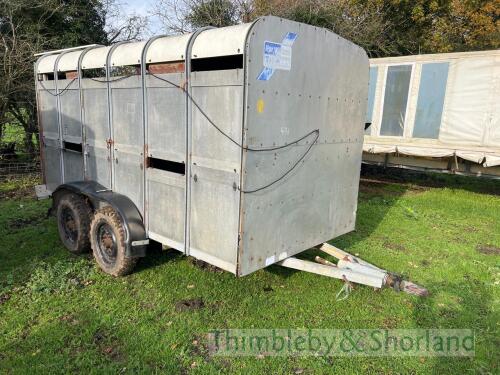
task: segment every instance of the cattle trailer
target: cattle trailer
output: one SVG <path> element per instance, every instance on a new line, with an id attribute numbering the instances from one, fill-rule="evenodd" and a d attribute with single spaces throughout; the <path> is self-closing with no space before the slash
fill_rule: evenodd
<path id="1" fill-rule="evenodd" d="M 368 57 L 361 48 L 325 29 L 270 16 L 260 18 L 251 23 L 221 28 L 204 28 L 189 34 L 173 36 L 156 36 L 144 42 L 117 43 L 111 46 L 92 45 L 41 54 L 36 63 L 35 72 L 44 184 L 37 188 L 38 196 L 52 196 L 61 239 L 69 250 L 76 253 L 92 249 L 98 264 L 104 271 L 116 276 L 129 273 L 151 239 L 239 276 L 244 276 L 275 263 L 377 287 L 387 283 L 386 271 L 333 270 L 333 266 L 303 261 L 292 256 L 353 230 L 355 226 L 369 71 Z M 350 257 L 342 255 L 345 264 Z"/>

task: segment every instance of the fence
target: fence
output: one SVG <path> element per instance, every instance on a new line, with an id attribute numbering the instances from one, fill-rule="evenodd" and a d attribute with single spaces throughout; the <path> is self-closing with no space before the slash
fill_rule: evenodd
<path id="1" fill-rule="evenodd" d="M 33 155 L 33 154 L 14 152 L 16 153 L 2 153 L 0 156 L 0 181 L 33 175 L 34 176 L 39 176 L 41 172 L 40 163 L 40 159 L 38 155 Z"/>

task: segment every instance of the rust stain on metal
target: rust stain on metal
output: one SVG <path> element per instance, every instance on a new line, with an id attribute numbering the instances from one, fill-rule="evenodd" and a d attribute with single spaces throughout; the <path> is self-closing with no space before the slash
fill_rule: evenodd
<path id="1" fill-rule="evenodd" d="M 315 259 L 316 262 L 325 265 L 335 267 L 337 267 L 337 265 L 325 259 L 318 256 L 316 256 Z"/>
<path id="2" fill-rule="evenodd" d="M 67 71 L 65 74 L 66 79 L 76 79 L 78 78 L 78 74 L 77 71 Z"/>
<path id="3" fill-rule="evenodd" d="M 162 63 L 149 64 L 148 67 L 149 72 L 153 73 L 154 74 L 177 73 L 181 73 L 185 71 L 185 63 L 182 61 L 178 61 L 174 62 Z"/>

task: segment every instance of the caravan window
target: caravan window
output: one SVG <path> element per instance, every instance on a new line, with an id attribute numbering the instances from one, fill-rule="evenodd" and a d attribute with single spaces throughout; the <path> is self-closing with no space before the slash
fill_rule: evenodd
<path id="1" fill-rule="evenodd" d="M 385 136 L 403 136 L 404 132 L 404 128 L 409 89 L 412 69 L 412 65 L 398 65 L 396 66 L 389 66 L 387 72 L 386 85 L 385 89 L 382 119 L 380 130 L 380 135 Z"/>
<path id="2" fill-rule="evenodd" d="M 431 63 L 423 64 L 422 68 L 416 112 L 413 134 L 413 138 L 423 138 L 438 139 L 442 114 L 448 74 L 449 62 L 444 63 Z"/>
<path id="3" fill-rule="evenodd" d="M 369 74 L 369 89 L 368 94 L 367 111 L 365 123 L 372 123 L 374 104 L 375 93 L 377 81 L 378 73 L 378 67 L 376 66 L 374 67 L 370 67 Z M 370 135 L 372 127 L 370 126 L 365 130 L 365 134 Z"/>

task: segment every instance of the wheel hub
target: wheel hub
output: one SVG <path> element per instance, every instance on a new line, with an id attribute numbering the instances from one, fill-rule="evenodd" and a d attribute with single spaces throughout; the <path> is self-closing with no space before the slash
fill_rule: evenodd
<path id="1" fill-rule="evenodd" d="M 117 247 L 116 238 L 114 233 L 111 227 L 106 223 L 104 223 L 99 226 L 97 233 L 97 241 L 99 249 L 103 259 L 106 263 L 111 264 L 115 262 L 117 254 Z"/>
<path id="2" fill-rule="evenodd" d="M 65 207 L 64 207 L 62 211 L 62 224 L 65 237 L 71 242 L 76 242 L 78 236 L 78 232 L 76 222 L 73 213 L 69 208 Z"/>

